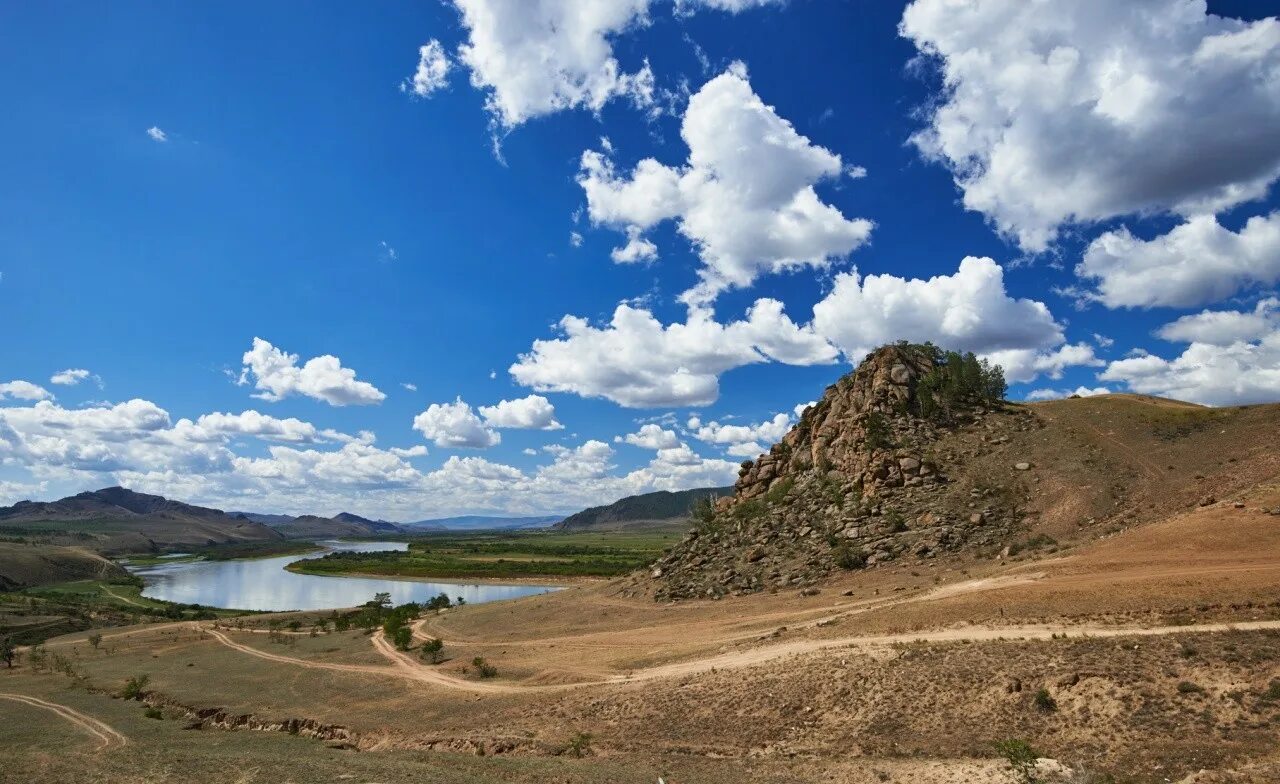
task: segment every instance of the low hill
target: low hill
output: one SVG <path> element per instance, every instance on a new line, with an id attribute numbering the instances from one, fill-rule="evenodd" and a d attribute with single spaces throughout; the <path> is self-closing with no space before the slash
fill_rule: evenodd
<path id="1" fill-rule="evenodd" d="M 392 523 L 371 520 L 349 513 L 341 513 L 331 518 L 307 515 L 290 518 L 285 522 L 272 524 L 273 528 L 287 538 L 308 538 L 355 537 L 399 533 L 404 531 L 401 527 Z"/>
<path id="2" fill-rule="evenodd" d="M 570 516 L 553 526 L 556 530 L 575 531 L 611 528 L 627 528 L 660 526 L 687 521 L 690 517 L 690 511 L 695 501 L 702 498 L 718 498 L 733 494 L 733 487 L 710 487 L 675 492 L 661 491 L 626 497 L 611 504 L 589 508 Z"/>
<path id="3" fill-rule="evenodd" d="M 1275 477 L 1277 459 L 1266 435 L 1280 432 L 1280 405 L 1209 408 L 1156 398 L 1120 394 L 1028 404 L 1008 403 L 982 393 L 979 366 L 968 388 L 951 374 L 970 372 L 931 346 L 895 345 L 880 348 L 834 385 L 768 453 L 744 466 L 732 497 L 721 499 L 689 535 L 646 575 L 657 599 L 712 597 L 817 585 L 835 573 L 947 558 L 986 561 L 1029 549 L 1062 549 L 1228 498 Z"/>
<path id="4" fill-rule="evenodd" d="M 401 523 L 401 527 L 423 530 L 443 531 L 448 530 L 500 530 L 545 528 L 561 520 L 562 516 L 541 516 L 511 517 L 472 515 L 464 515 L 452 517 L 429 519 L 412 522 Z"/>
<path id="5" fill-rule="evenodd" d="M 267 526 L 242 517 L 234 517 L 216 509 L 192 505 L 118 487 L 113 487 L 79 494 L 51 502 L 22 501 L 12 506 L 0 508 L 0 532 L 41 537 L 53 544 L 72 544 L 86 547 L 101 553 L 132 552 L 281 539 L 282 535 Z"/>
<path id="6" fill-rule="evenodd" d="M 128 579 L 128 573 L 120 566 L 100 556 L 81 548 L 9 542 L 0 542 L 0 591 L 16 590 L 29 587 L 86 579 L 109 580 Z"/>

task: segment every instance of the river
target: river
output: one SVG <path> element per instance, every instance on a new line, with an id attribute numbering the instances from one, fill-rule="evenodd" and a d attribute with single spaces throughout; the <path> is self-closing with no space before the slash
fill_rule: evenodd
<path id="1" fill-rule="evenodd" d="M 461 596 L 468 604 L 515 598 L 557 590 L 555 586 L 510 584 L 504 585 L 423 582 L 406 580 L 308 575 L 286 571 L 284 566 L 304 558 L 317 557 L 317 553 L 266 558 L 220 561 L 189 561 L 148 565 L 129 569 L 144 579 L 145 585 L 142 595 L 148 598 L 210 607 L 270 611 L 331 609 L 356 606 L 370 600 L 378 592 L 390 593 L 392 603 L 423 602 L 444 592 L 454 600 Z M 330 551 L 405 551 L 409 546 L 403 542 L 353 542 L 336 540 L 317 543 Z"/>

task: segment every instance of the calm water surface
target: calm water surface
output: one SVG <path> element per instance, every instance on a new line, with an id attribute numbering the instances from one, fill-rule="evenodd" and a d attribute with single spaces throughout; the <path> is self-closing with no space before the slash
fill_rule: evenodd
<path id="1" fill-rule="evenodd" d="M 542 585 L 487 585 L 307 575 L 288 572 L 283 568 L 289 563 L 319 555 L 314 553 L 248 560 L 185 562 L 149 565 L 130 569 L 144 579 L 145 585 L 142 595 L 149 598 L 214 607 L 269 611 L 330 609 L 355 606 L 370 600 L 376 592 L 389 592 L 393 603 L 423 602 L 443 592 L 455 599 L 460 596 L 468 603 L 479 603 L 549 592 L 559 588 Z M 326 541 L 319 544 L 330 550 L 366 552 L 407 550 L 407 543 Z"/>

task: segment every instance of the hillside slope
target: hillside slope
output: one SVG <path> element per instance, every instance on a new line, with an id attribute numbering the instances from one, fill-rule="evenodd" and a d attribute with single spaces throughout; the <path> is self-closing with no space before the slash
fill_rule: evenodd
<path id="1" fill-rule="evenodd" d="M 0 508 L 0 532 L 40 535 L 55 544 L 76 544 L 101 552 L 149 551 L 206 545 L 282 539 L 281 534 L 262 524 L 243 518 L 230 516 L 220 510 L 192 505 L 118 487 L 82 493 L 52 502 L 22 501 L 10 507 Z"/>
<path id="2" fill-rule="evenodd" d="M 676 492 L 660 491 L 623 498 L 611 504 L 589 508 L 570 516 L 552 527 L 558 530 L 576 531 L 609 528 L 618 528 L 677 522 L 689 519 L 692 506 L 698 499 L 707 498 L 715 499 L 732 494 L 733 487 L 709 487 Z"/>
<path id="3" fill-rule="evenodd" d="M 1029 548 L 1055 549 L 1168 517 L 1246 491 L 1280 471 L 1273 444 L 1280 442 L 1280 405 L 1215 409 L 1143 396 L 1112 395 L 1025 405 L 967 402 L 942 422 L 921 415 L 919 387 L 934 365 L 925 347 L 889 346 L 877 351 L 834 386 L 768 454 L 743 469 L 732 498 L 719 501 L 714 515 L 656 565 L 648 578 L 657 598 L 711 597 L 817 584 L 835 571 L 874 568 L 896 561 L 940 558 L 991 559 Z"/>
<path id="4" fill-rule="evenodd" d="M 304 515 L 289 519 L 287 522 L 273 524 L 272 527 L 287 538 L 307 538 L 358 537 L 403 532 L 402 528 L 394 524 L 381 521 L 374 521 L 349 513 L 341 513 L 331 518 L 327 518 L 311 515 Z"/>
<path id="5" fill-rule="evenodd" d="M 127 578 L 128 574 L 122 567 L 100 556 L 79 548 L 7 542 L 0 542 L 0 592 L 36 586 L 77 580 L 94 579 L 110 580 Z"/>

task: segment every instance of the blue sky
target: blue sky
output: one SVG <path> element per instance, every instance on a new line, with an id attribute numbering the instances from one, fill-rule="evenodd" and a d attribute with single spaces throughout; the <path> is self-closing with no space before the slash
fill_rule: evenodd
<path id="1" fill-rule="evenodd" d="M 1280 348 L 1274 288 L 1280 276 L 1280 27 L 1263 2 L 1209 3 L 1175 0 L 1057 5 L 984 0 L 963 6 L 822 0 L 599 0 L 593 4 L 459 0 L 377 4 L 310 3 L 305 15 L 286 5 L 121 3 L 96 8 L 27 3 L 4 9 L 0 209 L 0 503 L 114 484 L 227 507 L 417 518 L 461 512 L 564 512 L 629 493 L 731 482 L 738 462 L 783 433 L 793 414 L 879 342 L 902 337 L 978 351 L 1008 368 L 1013 398 L 1131 390 L 1221 405 L 1280 399 Z"/>

